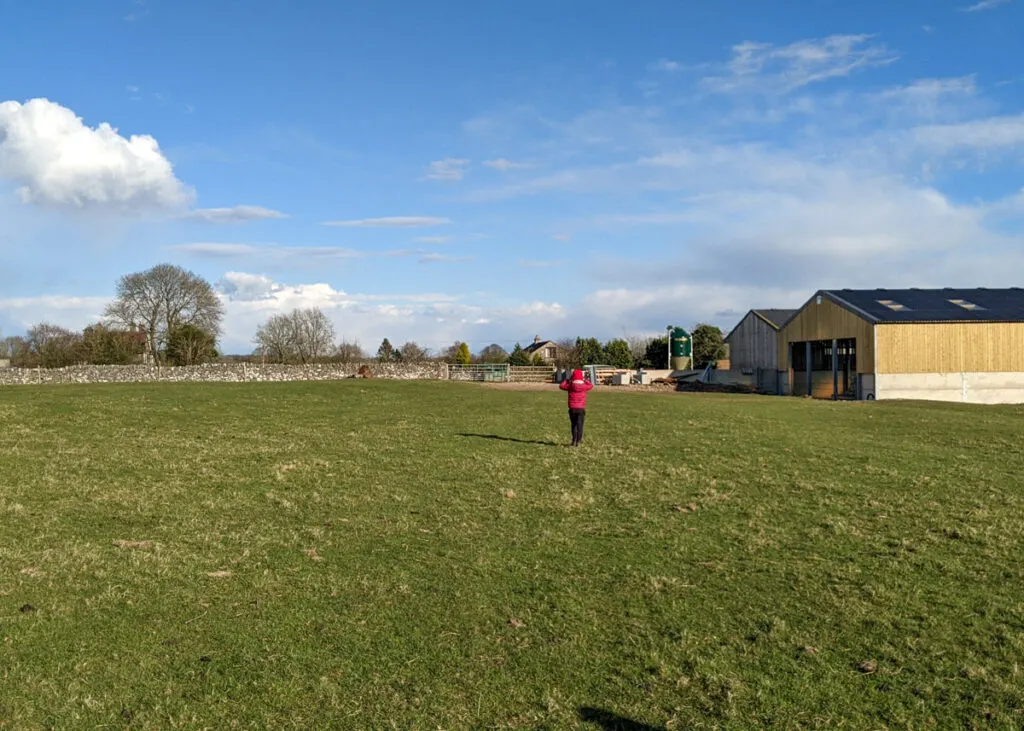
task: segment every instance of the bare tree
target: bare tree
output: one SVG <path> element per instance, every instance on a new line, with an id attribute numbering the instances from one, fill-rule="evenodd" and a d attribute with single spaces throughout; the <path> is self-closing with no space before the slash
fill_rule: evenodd
<path id="1" fill-rule="evenodd" d="M 29 351 L 36 359 L 36 364 L 46 368 L 57 368 L 72 365 L 82 360 L 81 346 L 82 336 L 63 327 L 44 322 L 33 326 L 28 332 L 27 343 Z"/>
<path id="2" fill-rule="evenodd" d="M 343 341 L 339 346 L 335 356 L 339 362 L 343 364 L 356 363 L 364 361 L 368 358 L 360 346 L 357 342 L 350 343 Z"/>
<path id="3" fill-rule="evenodd" d="M 334 348 L 335 329 L 332 322 L 319 308 L 295 309 L 291 315 L 296 333 L 295 347 L 299 360 L 304 364 L 314 359 L 328 356 Z"/>
<path id="4" fill-rule="evenodd" d="M 286 314 L 278 314 L 271 317 L 264 323 L 258 327 L 255 337 L 258 353 L 273 362 L 285 363 L 290 361 L 294 356 L 295 347 L 294 342 L 295 333 L 290 316 Z"/>
<path id="5" fill-rule="evenodd" d="M 214 338 L 207 332 L 193 325 L 178 325 L 171 330 L 167 337 L 166 355 L 169 362 L 177 366 L 188 366 L 201 364 L 209 362 L 217 357 Z"/>
<path id="6" fill-rule="evenodd" d="M 557 340 L 556 347 L 556 352 L 555 367 L 562 369 L 578 368 L 581 364 L 579 344 L 579 340 L 569 338 Z"/>
<path id="7" fill-rule="evenodd" d="M 399 352 L 401 360 L 408 363 L 416 363 L 421 362 L 427 359 L 428 355 L 426 350 L 413 341 L 408 341 L 399 348 Z"/>
<path id="8" fill-rule="evenodd" d="M 335 334 L 333 324 L 319 308 L 295 309 L 291 313 L 274 315 L 265 323 L 258 328 L 255 339 L 259 352 L 272 360 L 285 363 L 292 362 L 307 363 L 314 359 L 329 356 L 334 347 L 333 342 Z"/>
<path id="9" fill-rule="evenodd" d="M 12 367 L 25 367 L 36 364 L 28 362 L 34 357 L 30 353 L 27 341 L 24 337 L 18 336 L 9 336 L 3 340 L 3 347 L 5 348 L 6 356 L 1 356 L 10 359 Z"/>
<path id="10" fill-rule="evenodd" d="M 635 363 L 640 363 L 645 359 L 649 345 L 653 339 L 650 337 L 631 335 L 625 338 Z"/>
<path id="11" fill-rule="evenodd" d="M 149 350 L 154 359 L 158 359 L 166 344 L 168 333 L 177 326 L 191 325 L 207 333 L 215 339 L 219 333 L 223 314 L 223 304 L 208 282 L 194 273 L 170 264 L 160 264 L 146 271 L 123 276 L 117 283 L 115 300 L 107 307 L 105 315 L 108 320 L 129 329 L 141 326 L 147 334 Z"/>

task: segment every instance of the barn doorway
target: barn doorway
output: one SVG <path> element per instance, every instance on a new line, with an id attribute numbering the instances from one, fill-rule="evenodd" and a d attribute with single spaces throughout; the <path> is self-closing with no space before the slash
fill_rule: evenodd
<path id="1" fill-rule="evenodd" d="M 857 357 L 856 338 L 845 339 L 823 340 L 790 343 L 790 353 L 791 393 L 796 396 L 808 396 L 825 399 L 853 399 L 857 397 Z"/>

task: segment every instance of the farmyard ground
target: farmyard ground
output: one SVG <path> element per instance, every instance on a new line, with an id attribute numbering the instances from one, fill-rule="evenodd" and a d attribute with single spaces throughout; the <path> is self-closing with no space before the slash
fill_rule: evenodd
<path id="1" fill-rule="evenodd" d="M 0 390 L 0 728 L 616 728 L 748 728 L 752 726 L 880 728 L 963 727 L 1018 728 L 1024 720 L 1024 622 L 1021 409 L 907 404 L 837 404 L 796 399 L 594 392 L 583 450 L 568 450 L 564 394 L 503 390 L 465 384 L 353 381 L 332 383 L 29 387 Z"/>

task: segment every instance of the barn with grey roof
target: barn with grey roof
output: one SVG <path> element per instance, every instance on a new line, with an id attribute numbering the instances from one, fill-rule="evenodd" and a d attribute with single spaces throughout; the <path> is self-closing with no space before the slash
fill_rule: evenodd
<path id="1" fill-rule="evenodd" d="M 779 326 L 777 336 L 778 381 L 780 393 L 826 398 L 887 399 L 921 399 L 979 403 L 1024 403 L 1024 288 L 924 289 L 821 290 Z"/>

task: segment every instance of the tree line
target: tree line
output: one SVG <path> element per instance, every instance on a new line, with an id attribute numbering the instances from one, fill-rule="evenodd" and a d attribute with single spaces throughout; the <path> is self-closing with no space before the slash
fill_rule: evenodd
<path id="1" fill-rule="evenodd" d="M 105 310 L 103 320 L 77 332 L 46 322 L 33 325 L 24 336 L 0 338 L 0 359 L 9 359 L 12 366 L 55 368 L 79 364 L 118 365 L 146 362 L 179 366 L 205 364 L 220 358 L 216 347 L 224 315 L 223 304 L 211 284 L 198 275 L 172 264 L 160 264 L 146 271 L 125 275 L 118 280 L 114 298 Z M 461 365 L 477 364 L 545 365 L 543 358 L 517 343 L 510 352 L 494 342 L 473 355 L 467 343 L 457 341 L 434 357 L 413 340 L 396 347 L 385 337 L 374 355 L 365 352 L 358 343 L 337 343 L 333 323 L 319 308 L 312 307 L 274 315 L 256 329 L 254 359 L 269 363 L 306 364 L 317 362 L 355 363 L 375 359 L 382 363 L 411 363 L 438 360 Z M 592 363 L 622 368 L 640 367 L 653 369 L 668 368 L 667 338 L 616 338 L 603 343 L 594 337 L 557 341 L 554 367 L 569 369 Z M 694 359 L 698 367 L 723 356 L 722 333 L 717 327 L 700 324 L 693 333 Z"/>

